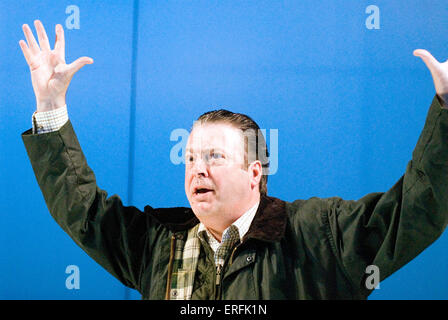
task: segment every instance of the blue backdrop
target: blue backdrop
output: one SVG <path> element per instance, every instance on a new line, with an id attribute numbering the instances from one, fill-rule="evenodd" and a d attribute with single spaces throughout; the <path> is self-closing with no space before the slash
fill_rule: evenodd
<path id="1" fill-rule="evenodd" d="M 19 135 L 30 127 L 35 103 L 29 72 L 18 43 L 23 37 L 21 25 L 41 19 L 53 44 L 55 23 L 64 25 L 66 40 L 66 59 L 68 63 L 85 54 L 96 61 L 76 74 L 70 86 L 67 98 L 69 115 L 90 165 L 96 174 L 99 186 L 112 194 L 120 195 L 125 204 L 143 208 L 147 203 L 154 207 L 189 206 L 184 191 L 184 167 L 170 162 L 170 151 L 177 142 L 170 140 L 171 131 L 178 128 L 188 129 L 200 114 L 213 108 L 221 107 L 251 115 L 265 130 L 278 129 L 278 171 L 269 177 L 269 195 L 290 201 L 301 198 L 339 196 L 346 199 L 357 199 L 368 193 L 388 190 L 403 174 L 424 123 L 427 111 L 435 93 L 430 73 L 421 60 L 412 55 L 413 49 L 426 48 L 440 61 L 448 59 L 448 4 L 443 1 L 358 1 L 261 1 L 208 0 L 204 1 L 41 1 L 0 1 L 0 90 L 1 170 L 0 299 L 140 299 L 139 293 L 123 286 L 79 249 L 50 217 Z M 448 299 L 448 231 L 419 256 L 382 283 L 369 299 Z M 68 265 L 76 265 L 80 272 L 80 288 L 68 290 L 66 286 Z M 365 11 L 369 5 L 376 5 L 378 15 L 372 20 L 372 11 Z M 79 17 L 72 11 L 73 5 L 79 10 Z"/>

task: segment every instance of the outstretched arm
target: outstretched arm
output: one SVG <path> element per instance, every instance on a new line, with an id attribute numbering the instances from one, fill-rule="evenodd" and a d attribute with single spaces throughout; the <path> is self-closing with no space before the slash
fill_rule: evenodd
<path id="1" fill-rule="evenodd" d="M 85 252 L 124 284 L 141 291 L 141 276 L 144 271 L 151 270 L 160 261 L 153 258 L 153 250 L 148 246 L 156 244 L 156 238 L 161 234 L 153 231 L 158 225 L 149 213 L 153 209 L 147 206 L 144 213 L 132 206 L 124 206 L 119 196 L 108 196 L 107 192 L 98 187 L 94 173 L 88 165 L 70 121 L 62 125 L 56 121 L 55 129 L 36 133 L 29 130 L 23 133 L 22 137 L 35 174 L 48 208 L 54 219 L 63 229 Z M 28 25 L 23 25 L 23 30 L 28 43 L 22 40 L 19 42 L 26 60 L 30 68 L 33 87 L 36 96 L 37 110 L 35 117 L 44 119 L 48 113 L 54 116 L 62 114 L 65 108 L 65 94 L 73 76 L 83 65 L 94 62 L 91 58 L 82 57 L 70 64 L 65 63 L 64 34 L 61 24 L 56 26 L 56 43 L 54 49 L 50 49 L 48 39 L 41 22 L 36 19 L 35 23 L 39 44 L 34 37 Z M 157 285 L 151 282 L 151 286 Z"/>
<path id="2" fill-rule="evenodd" d="M 432 74 L 437 95 L 433 100 L 423 129 L 404 174 L 391 189 L 384 193 L 371 193 L 356 201 L 349 201 L 336 198 L 330 202 L 328 213 L 323 219 L 326 230 L 334 252 L 357 292 L 366 297 L 373 290 L 366 287 L 367 266 L 372 265 L 378 267 L 381 281 L 413 259 L 438 238 L 448 225 L 448 68 L 448 62 L 440 63 L 426 50 L 414 50 L 414 55 L 422 58 Z"/>

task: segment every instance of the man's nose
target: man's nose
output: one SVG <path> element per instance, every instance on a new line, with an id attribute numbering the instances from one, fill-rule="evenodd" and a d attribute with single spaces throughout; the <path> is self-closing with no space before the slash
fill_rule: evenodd
<path id="1" fill-rule="evenodd" d="M 203 159 L 201 158 L 199 158 L 194 161 L 193 169 L 193 173 L 196 175 L 204 176 L 208 176 L 208 166 L 207 162 Z"/>

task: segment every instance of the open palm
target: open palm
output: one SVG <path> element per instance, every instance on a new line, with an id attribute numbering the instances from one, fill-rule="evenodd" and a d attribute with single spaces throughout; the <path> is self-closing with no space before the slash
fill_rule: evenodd
<path id="1" fill-rule="evenodd" d="M 30 28 L 27 24 L 23 24 L 23 29 L 27 42 L 20 40 L 19 44 L 30 69 L 33 88 L 35 93 L 38 112 L 52 110 L 65 105 L 65 97 L 70 81 L 75 73 L 86 64 L 90 64 L 94 61 L 88 57 L 81 57 L 70 64 L 66 64 L 65 59 L 65 47 L 64 32 L 62 26 L 58 24 L 55 28 L 56 34 L 55 48 L 51 50 L 47 35 L 41 22 L 37 19 L 34 23 L 36 30 L 39 42 L 38 44 Z"/>

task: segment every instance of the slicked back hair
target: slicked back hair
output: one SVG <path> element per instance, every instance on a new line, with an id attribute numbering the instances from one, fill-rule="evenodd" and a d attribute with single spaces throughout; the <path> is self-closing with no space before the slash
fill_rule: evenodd
<path id="1" fill-rule="evenodd" d="M 261 195 L 267 195 L 267 182 L 269 166 L 269 156 L 266 141 L 257 123 L 250 117 L 244 114 L 236 113 L 223 109 L 206 112 L 200 116 L 195 123 L 195 125 L 209 123 L 224 123 L 232 125 L 238 129 L 242 130 L 244 139 L 245 161 L 244 167 L 246 171 L 250 163 L 255 160 L 260 160 L 262 164 L 262 176 L 259 185 L 259 190 Z"/>

